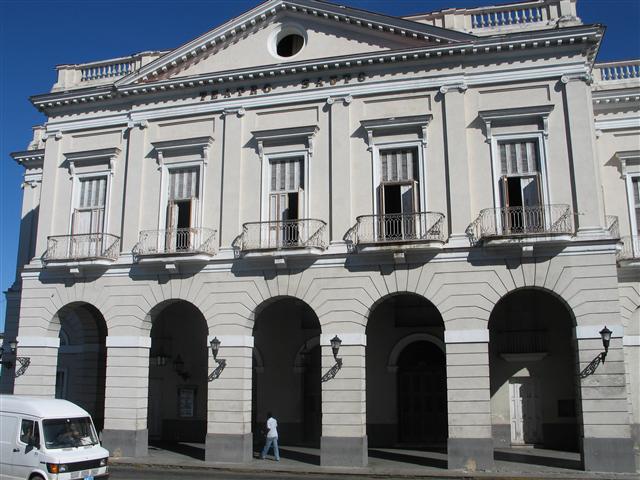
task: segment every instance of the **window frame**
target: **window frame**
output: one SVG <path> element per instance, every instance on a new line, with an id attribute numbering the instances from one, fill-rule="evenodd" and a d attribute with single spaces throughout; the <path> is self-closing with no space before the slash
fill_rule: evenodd
<path id="1" fill-rule="evenodd" d="M 628 209 L 630 232 L 631 237 L 640 236 L 638 232 L 640 225 L 637 224 L 636 213 L 636 209 L 640 208 L 640 204 L 637 208 L 634 199 L 633 185 L 634 179 L 637 179 L 640 189 L 640 172 L 627 172 L 625 175 L 625 180 L 627 196 Z"/>
<path id="2" fill-rule="evenodd" d="M 414 149 L 417 153 L 418 177 L 418 198 L 417 212 L 428 212 L 427 203 L 426 168 L 425 164 L 426 156 L 426 146 L 424 140 L 419 140 L 401 141 L 376 141 L 372 147 L 372 188 L 373 210 L 373 215 L 385 215 L 380 210 L 378 195 L 378 188 L 384 183 L 399 183 L 397 182 L 382 182 L 381 167 L 381 151 L 387 151 L 407 149 Z"/>
<path id="3" fill-rule="evenodd" d="M 178 161 L 163 164 L 161 172 L 161 186 L 158 221 L 158 230 L 167 230 L 167 211 L 169 200 L 169 181 L 172 170 L 179 170 L 185 168 L 196 167 L 198 178 L 198 201 L 195 210 L 195 219 L 191 219 L 193 225 L 189 228 L 197 228 L 201 227 L 203 218 L 204 193 L 205 161 L 203 159 L 199 160 Z"/>
<path id="4" fill-rule="evenodd" d="M 260 222 L 270 222 L 270 197 L 271 191 L 270 187 L 271 169 L 271 160 L 279 161 L 297 158 L 302 158 L 303 178 L 301 183 L 304 194 L 302 201 L 303 207 L 298 214 L 299 219 L 310 218 L 310 173 L 309 171 L 310 157 L 308 149 L 301 149 L 299 150 L 293 150 L 275 153 L 264 153 L 262 163 L 262 189 L 260 197 L 261 207 Z"/>
<path id="5" fill-rule="evenodd" d="M 106 178 L 104 212 L 101 233 L 103 235 L 109 232 L 110 218 L 110 212 L 112 181 L 113 172 L 109 167 L 108 169 L 92 172 L 81 173 L 75 172 L 72 175 L 72 187 L 71 204 L 68 229 L 68 235 L 74 235 L 73 228 L 74 214 L 78 207 L 80 199 L 81 185 L 82 180 L 102 178 Z"/>

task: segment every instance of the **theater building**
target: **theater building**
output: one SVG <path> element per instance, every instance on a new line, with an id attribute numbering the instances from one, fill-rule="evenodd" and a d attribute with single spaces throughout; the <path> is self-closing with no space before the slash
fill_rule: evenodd
<path id="1" fill-rule="evenodd" d="M 153 440 L 203 443 L 208 461 L 244 463 L 252 459 L 252 443 L 269 409 L 277 412 L 282 442 L 319 447 L 322 466 L 365 466 L 368 447 L 403 445 L 446 448 L 449 469 L 493 470 L 495 448 L 525 445 L 579 452 L 584 470 L 636 472 L 639 457 L 640 267 L 640 62 L 595 63 L 605 27 L 582 24 L 575 0 L 540 0 L 489 7 L 447 10 L 399 18 L 313 0 L 270 0 L 174 49 L 57 68 L 58 79 L 49 92 L 31 96 L 32 104 L 48 117 L 26 149 L 11 156 L 25 168 L 17 279 L 9 291 L 5 343 L 17 339 L 12 368 L 3 368 L 2 389 L 9 393 L 68 398 L 92 412 L 105 445 L 116 456 L 144 456 Z M 600 331 L 612 332 L 606 355 Z"/>

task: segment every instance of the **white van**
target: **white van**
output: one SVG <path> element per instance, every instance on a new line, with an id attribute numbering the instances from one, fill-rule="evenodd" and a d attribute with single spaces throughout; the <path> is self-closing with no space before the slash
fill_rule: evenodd
<path id="1" fill-rule="evenodd" d="M 109 452 L 101 447 L 91 417 L 85 410 L 66 400 L 50 399 L 12 395 L 0 395 L 0 480 L 18 479 L 23 480 L 90 480 L 105 479 L 109 477 L 107 464 Z"/>

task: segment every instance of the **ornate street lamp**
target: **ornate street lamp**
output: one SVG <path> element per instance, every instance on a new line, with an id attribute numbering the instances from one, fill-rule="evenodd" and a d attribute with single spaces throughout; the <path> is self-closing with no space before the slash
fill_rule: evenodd
<path id="1" fill-rule="evenodd" d="M 337 357 L 342 341 L 336 334 L 330 341 L 333 354 L 334 358 L 337 363 L 337 364 L 342 365 L 342 359 Z"/>
<path id="2" fill-rule="evenodd" d="M 208 377 L 208 381 L 210 382 L 218 378 L 226 366 L 226 360 L 217 358 L 218 353 L 221 342 L 216 336 L 210 342 L 210 346 L 213 358 L 216 363 L 217 363 L 217 367 L 210 373 Z"/>
<path id="3" fill-rule="evenodd" d="M 602 362 L 604 363 L 608 350 L 611 338 L 612 331 L 608 329 L 605 324 L 605 326 L 599 333 L 601 336 L 603 345 L 605 350 L 601 355 Z"/>

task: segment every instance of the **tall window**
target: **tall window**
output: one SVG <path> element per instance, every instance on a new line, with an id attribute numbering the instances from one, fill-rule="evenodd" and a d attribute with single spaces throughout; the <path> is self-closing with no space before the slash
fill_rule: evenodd
<path id="1" fill-rule="evenodd" d="M 106 177 L 93 177 L 79 179 L 80 191 L 73 217 L 73 226 L 72 230 L 74 235 L 96 233 L 102 233 L 104 225 L 105 202 L 107 181 Z"/>
<path id="2" fill-rule="evenodd" d="M 102 251 L 105 216 L 105 208 L 107 181 L 107 176 L 79 178 L 79 194 L 77 198 L 72 218 L 72 235 L 68 244 L 69 254 L 72 258 L 89 258 L 101 255 Z"/>
<path id="3" fill-rule="evenodd" d="M 291 220 L 299 220 L 304 210 L 304 157 L 298 157 L 282 159 L 270 159 L 269 217 L 270 222 L 279 222 L 270 226 L 270 243 L 276 245 L 296 244 L 299 238 L 299 224 Z"/>
<path id="4" fill-rule="evenodd" d="M 502 202 L 504 207 L 531 207 L 540 205 L 542 196 L 541 191 L 541 179 L 539 169 L 538 141 L 534 140 L 501 142 L 498 143 L 500 157 Z"/>
<path id="5" fill-rule="evenodd" d="M 379 154 L 380 160 L 380 176 L 381 182 L 378 188 L 379 215 L 376 227 L 379 236 L 387 240 L 396 239 L 400 240 L 414 238 L 419 225 L 415 222 L 419 221 L 414 214 L 420 211 L 418 153 L 414 147 L 389 150 L 381 150 Z"/>
<path id="6" fill-rule="evenodd" d="M 169 170 L 167 217 L 166 228 L 166 248 L 173 250 L 182 250 L 189 249 L 194 235 L 192 229 L 197 226 L 197 205 L 199 194 L 199 167 L 184 167 Z"/>

